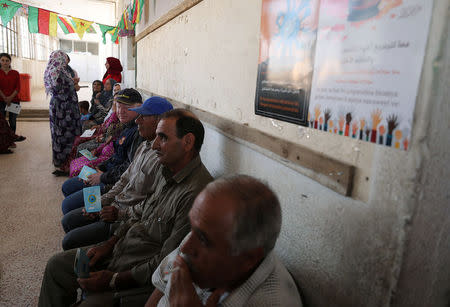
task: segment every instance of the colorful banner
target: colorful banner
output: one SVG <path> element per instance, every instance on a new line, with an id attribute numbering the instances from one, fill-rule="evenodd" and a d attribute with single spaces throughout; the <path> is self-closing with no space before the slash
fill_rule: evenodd
<path id="1" fill-rule="evenodd" d="M 132 18 L 132 23 L 136 24 L 140 22 L 142 11 L 143 6 L 145 1 L 143 0 L 134 0 L 133 2 L 133 6 L 132 13 L 133 11 Z"/>
<path id="2" fill-rule="evenodd" d="M 14 16 L 19 8 L 22 6 L 21 4 L 7 0 L 1 0 L 0 3 L 0 14 L 3 25 L 6 26 Z"/>
<path id="3" fill-rule="evenodd" d="M 317 32 L 319 0 L 263 0 L 262 6 L 260 51 L 258 63 L 258 73 L 255 103 L 255 113 L 261 115 L 307 126 L 307 114 L 312 80 L 315 44 Z"/>
<path id="4" fill-rule="evenodd" d="M 410 142 L 414 110 L 432 10 L 433 1 L 413 0 L 349 0 L 345 1 L 321 0 L 320 19 L 314 67 L 314 75 L 311 93 L 309 123 L 310 127 L 353 138 L 406 150 Z"/>
<path id="5" fill-rule="evenodd" d="M 72 20 L 75 24 L 75 31 L 81 39 L 83 38 L 84 34 L 88 28 L 92 25 L 93 22 L 77 18 L 72 18 Z"/>
<path id="6" fill-rule="evenodd" d="M 57 36 L 57 26 L 58 24 L 65 34 L 77 33 L 81 40 L 85 32 L 93 34 L 97 33 L 93 26 L 94 22 L 73 17 L 67 18 L 58 15 L 58 13 L 8 0 L 0 0 L 0 15 L 2 22 L 5 26 L 9 23 L 16 13 L 19 8 L 23 7 L 24 12 L 28 13 L 28 27 L 30 33 L 39 33 L 53 36 Z M 134 30 L 135 26 L 140 20 L 144 3 L 142 0 L 133 0 L 133 6 L 128 5 L 121 17 L 117 26 L 109 26 L 97 23 L 99 25 L 102 35 L 103 43 L 106 43 L 105 33 L 111 34 L 111 41 L 118 44 L 118 36 L 134 36 Z M 70 24 L 68 20 L 70 18 Z"/>
<path id="7" fill-rule="evenodd" d="M 30 33 L 39 33 L 47 35 L 56 36 L 57 30 L 57 16 L 55 13 L 42 9 L 30 6 L 28 8 L 28 27 Z"/>
<path id="8" fill-rule="evenodd" d="M 68 34 L 75 33 L 74 27 L 68 22 L 66 18 L 59 16 L 58 17 L 58 23 L 60 26 L 60 27 L 65 34 Z"/>

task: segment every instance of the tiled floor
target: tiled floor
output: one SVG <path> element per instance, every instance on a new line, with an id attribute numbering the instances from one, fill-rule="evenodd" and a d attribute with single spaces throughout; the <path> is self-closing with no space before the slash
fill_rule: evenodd
<path id="1" fill-rule="evenodd" d="M 0 155 L 0 255 L 0 306 L 36 306 L 39 293 L 42 276 L 46 263 L 50 256 L 62 250 L 61 243 L 63 232 L 60 222 L 62 216 L 61 205 L 63 198 L 60 189 L 65 177 L 56 177 L 50 173 L 54 170 L 52 164 L 49 122 L 28 122 L 18 121 L 17 126 L 17 132 L 27 137 L 25 141 L 18 143 L 13 154 L 5 155 Z"/>

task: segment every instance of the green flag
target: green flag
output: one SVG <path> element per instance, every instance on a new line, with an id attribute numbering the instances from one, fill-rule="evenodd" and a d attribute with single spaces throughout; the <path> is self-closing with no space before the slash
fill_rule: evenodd
<path id="1" fill-rule="evenodd" d="M 9 23 L 16 13 L 18 9 L 23 6 L 19 3 L 14 2 L 7 0 L 0 0 L 0 14 L 2 21 L 3 25 L 5 26 Z"/>
<path id="2" fill-rule="evenodd" d="M 106 44 L 106 38 L 105 36 L 107 32 L 115 28 L 113 26 L 109 26 L 101 24 L 98 24 L 100 28 L 100 30 L 102 33 L 103 43 Z"/>

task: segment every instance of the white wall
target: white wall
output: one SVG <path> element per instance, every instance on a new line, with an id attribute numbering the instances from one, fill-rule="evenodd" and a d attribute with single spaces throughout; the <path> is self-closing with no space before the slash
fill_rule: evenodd
<path id="1" fill-rule="evenodd" d="M 137 87 L 168 97 L 238 122 L 312 149 L 317 152 L 355 166 L 356 172 L 354 192 L 351 198 L 339 195 L 297 172 L 297 167 L 257 147 L 219 133 L 209 125 L 202 155 L 206 165 L 216 175 L 238 172 L 250 174 L 268 180 L 282 199 L 284 224 L 277 250 L 289 268 L 293 271 L 301 286 L 305 300 L 310 306 L 386 306 L 396 301 L 399 306 L 441 306 L 450 285 L 442 283 L 449 276 L 448 243 L 441 243 L 448 228 L 449 154 L 450 142 L 448 120 L 449 116 L 448 99 L 443 91 L 447 89 L 449 77 L 448 26 L 446 19 L 448 0 L 436 0 L 424 67 L 416 109 L 412 141 L 407 152 L 358 141 L 254 115 L 254 100 L 256 80 L 261 0 L 204 0 L 137 43 Z M 447 266 L 429 265 L 420 272 L 434 281 L 429 285 L 412 274 L 414 261 L 430 261 Z M 426 288 L 430 294 L 418 300 L 410 300 L 409 286 L 415 289 Z M 419 248 L 425 255 L 420 257 L 413 252 L 416 238 L 421 245 L 430 242 L 432 249 Z M 437 237 L 423 229 L 434 222 L 440 233 Z M 445 215 L 438 220 L 432 211 Z M 437 86 L 442 77 L 446 86 Z M 414 281 L 408 283 L 409 277 L 414 277 Z M 437 174 L 438 178 L 426 174 Z"/>

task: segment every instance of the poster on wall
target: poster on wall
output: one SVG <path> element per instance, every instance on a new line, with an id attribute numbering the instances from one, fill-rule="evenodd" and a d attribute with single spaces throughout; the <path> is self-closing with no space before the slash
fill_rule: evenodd
<path id="1" fill-rule="evenodd" d="M 407 150 L 411 136 L 413 116 L 421 71 L 423 62 L 433 3 L 431 0 L 322 0 L 320 6 L 314 69 L 309 110 L 309 127 L 361 140 Z"/>
<path id="2" fill-rule="evenodd" d="M 307 116 L 313 72 L 315 45 L 317 34 L 319 0 L 263 0 L 262 5 L 260 51 L 258 62 L 258 72 L 255 103 L 255 113 L 261 115 L 301 125 L 308 125 Z"/>

